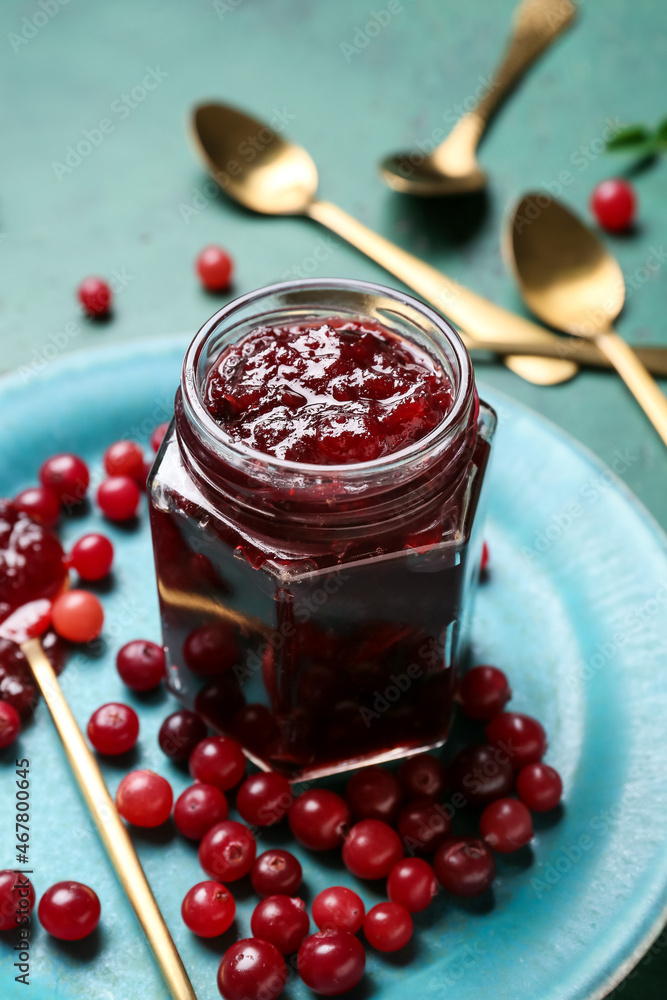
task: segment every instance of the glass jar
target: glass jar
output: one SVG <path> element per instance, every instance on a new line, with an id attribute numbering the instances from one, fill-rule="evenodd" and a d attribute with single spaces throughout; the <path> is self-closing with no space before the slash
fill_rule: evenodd
<path id="1" fill-rule="evenodd" d="M 185 703 L 196 708 L 214 729 L 234 736 L 260 768 L 278 770 L 295 780 L 343 771 L 363 763 L 385 761 L 434 748 L 445 742 L 451 717 L 457 659 L 463 647 L 481 557 L 482 490 L 495 424 L 494 412 L 478 400 L 471 361 L 458 335 L 441 317 L 417 300 L 388 288 L 350 280 L 316 279 L 278 284 L 241 297 L 220 310 L 198 331 L 185 356 L 173 421 L 159 451 L 149 481 L 152 532 L 170 687 Z M 206 376 L 222 351 L 257 327 L 291 325 L 334 318 L 375 322 L 425 352 L 447 373 L 453 388 L 452 409 L 432 431 L 402 450 L 370 462 L 335 466 L 307 465 L 258 453 L 227 435 L 203 405 Z"/>

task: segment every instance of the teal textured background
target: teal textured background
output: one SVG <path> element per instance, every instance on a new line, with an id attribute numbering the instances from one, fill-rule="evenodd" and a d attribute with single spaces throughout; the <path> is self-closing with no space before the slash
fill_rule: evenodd
<path id="1" fill-rule="evenodd" d="M 189 2 L 46 0 L 46 23 L 35 0 L 5 0 L 0 11 L 3 158 L 0 197 L 0 369 L 22 368 L 26 379 L 61 351 L 175 331 L 194 331 L 225 299 L 206 295 L 191 270 L 197 251 L 208 242 L 220 242 L 233 253 L 237 266 L 234 291 L 242 292 L 304 270 L 322 239 L 325 258 L 313 274 L 351 276 L 392 284 L 382 270 L 305 220 L 254 217 L 212 194 L 185 141 L 184 125 L 189 107 L 202 98 L 222 98 L 270 118 L 276 111 L 288 120 L 287 133 L 308 148 L 320 168 L 322 194 L 388 236 L 498 302 L 520 310 L 518 296 L 500 261 L 498 238 L 505 205 L 526 189 L 558 183 L 563 170 L 572 178 L 559 194 L 584 214 L 593 183 L 626 167 L 627 161 L 598 152 L 606 121 L 656 123 L 667 111 L 667 7 L 652 0 L 582 0 L 579 21 L 535 67 L 498 116 L 479 155 L 491 178 L 487 197 L 467 206 L 414 202 L 388 192 L 378 180 L 374 164 L 387 152 L 425 139 L 472 94 L 497 60 L 513 8 L 512 0 L 407 0 L 371 44 L 347 60 L 341 49 L 383 4 L 357 0 L 193 0 Z M 622 478 L 667 527 L 666 451 L 616 377 L 586 371 L 568 385 L 547 389 L 528 385 L 498 366 L 483 366 L 482 378 L 556 421 L 611 465 L 618 452 L 629 457 Z M 628 236 L 607 239 L 629 280 L 629 302 L 617 328 L 631 342 L 665 343 L 666 260 L 650 272 L 646 261 L 667 255 L 667 164 L 661 161 L 635 177 L 640 206 L 638 227 Z M 86 273 L 115 274 L 120 285 L 112 321 L 98 325 L 81 318 L 73 293 Z M 667 966 L 664 948 L 627 986 L 625 997 L 662 998 Z M 67 174 L 54 167 L 104 117 L 113 130 Z M 123 95 L 140 85 L 149 68 L 165 78 L 135 107 L 121 111 Z"/>

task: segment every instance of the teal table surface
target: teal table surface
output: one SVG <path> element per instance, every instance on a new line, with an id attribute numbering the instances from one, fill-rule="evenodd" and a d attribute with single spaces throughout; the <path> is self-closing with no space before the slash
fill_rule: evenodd
<path id="1" fill-rule="evenodd" d="M 214 241 L 228 248 L 236 261 L 233 295 L 279 279 L 301 276 L 345 276 L 395 284 L 379 267 L 304 219 L 255 217 L 219 197 L 187 147 L 185 124 L 191 104 L 206 98 L 227 100 L 271 121 L 309 149 L 319 167 L 322 195 L 475 290 L 514 310 L 523 311 L 517 292 L 501 261 L 498 241 L 506 205 L 527 189 L 546 188 L 584 214 L 595 182 L 631 168 L 631 161 L 602 152 L 603 138 L 613 127 L 638 121 L 653 125 L 667 114 L 667 6 L 651 0 L 582 0 L 577 23 L 540 61 L 498 114 L 479 154 L 491 180 L 486 195 L 459 202 L 413 201 L 389 192 L 378 179 L 376 163 L 387 152 L 428 141 L 434 129 L 447 128 L 486 81 L 508 32 L 513 0 L 393 0 L 380 29 L 365 26 L 389 5 L 383 0 L 190 0 L 188 4 L 153 0 L 4 0 L 0 14 L 3 156 L 0 195 L 0 370 L 19 368 L 27 382 L 61 353 L 105 343 L 195 330 L 226 299 L 203 292 L 192 267 L 199 249 Z M 568 384 L 548 389 L 529 385 L 498 365 L 485 364 L 483 379 L 550 418 L 614 467 L 663 527 L 667 527 L 667 452 L 617 377 L 587 370 Z M 620 261 L 627 284 L 627 304 L 617 329 L 631 343 L 667 344 L 664 319 L 667 286 L 667 164 L 664 159 L 632 174 L 639 200 L 638 222 L 631 234 L 604 239 Z M 665 995 L 667 952 L 664 935 L 619 990 L 627 999 L 657 1000 Z M 91 272 L 111 279 L 116 292 L 113 318 L 97 324 L 82 317 L 75 300 L 76 285 Z"/>

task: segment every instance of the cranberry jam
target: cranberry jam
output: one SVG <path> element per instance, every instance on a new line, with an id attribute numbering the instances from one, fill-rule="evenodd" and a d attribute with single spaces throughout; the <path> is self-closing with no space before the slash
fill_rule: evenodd
<path id="1" fill-rule="evenodd" d="M 295 780 L 416 753 L 441 744 L 448 734 L 455 676 L 481 555 L 482 488 L 495 422 L 493 412 L 478 401 L 470 360 L 458 336 L 439 316 L 415 300 L 380 286 L 334 279 L 280 284 L 233 301 L 204 325 L 186 353 L 173 422 L 158 453 L 149 482 L 157 579 L 171 687 L 216 729 L 236 737 L 259 766 L 278 770 Z"/>

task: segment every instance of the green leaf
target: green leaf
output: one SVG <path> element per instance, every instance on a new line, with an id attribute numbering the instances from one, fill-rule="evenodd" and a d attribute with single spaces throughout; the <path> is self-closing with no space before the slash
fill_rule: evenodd
<path id="1" fill-rule="evenodd" d="M 655 132 L 655 136 L 659 144 L 663 148 L 667 146 L 667 118 L 662 121 L 658 125 Z"/>
<path id="2" fill-rule="evenodd" d="M 606 148 L 611 151 L 635 151 L 640 147 L 644 146 L 653 140 L 653 136 L 647 128 L 641 125 L 631 125 L 621 130 L 607 142 Z"/>

